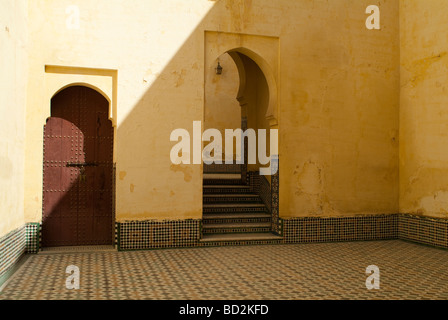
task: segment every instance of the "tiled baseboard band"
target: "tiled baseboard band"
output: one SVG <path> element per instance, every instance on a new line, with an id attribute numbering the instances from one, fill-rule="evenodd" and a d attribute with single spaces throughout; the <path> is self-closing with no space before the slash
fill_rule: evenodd
<path id="1" fill-rule="evenodd" d="M 448 249 L 448 219 L 426 217 L 407 214 L 382 214 L 347 217 L 332 217 L 328 218 L 314 217 L 297 217 L 279 220 L 283 236 L 281 243 L 289 244 L 300 243 L 375 240 L 400 239 Z M 245 241 L 239 243 L 232 242 L 212 243 L 204 243 L 200 242 L 202 231 L 200 218 L 195 220 L 155 221 L 125 221 L 116 223 L 116 245 L 119 250 L 138 250 L 162 248 L 191 247 L 221 245 L 256 244 Z M 0 238 L 0 276 L 24 253 L 37 253 L 40 249 L 40 223 L 29 223 L 23 227 L 13 231 Z M 258 241 L 257 244 L 268 244 L 269 242 Z"/>
<path id="2" fill-rule="evenodd" d="M 190 220 L 138 221 L 116 222 L 116 229 L 118 233 L 116 237 L 118 250 L 139 250 L 161 248 L 187 247 L 196 246 L 200 238 L 201 230 L 201 220 Z"/>
<path id="3" fill-rule="evenodd" d="M 383 215 L 371 215 L 348 217 L 330 217 L 326 218 L 314 217 L 310 217 L 282 219 L 283 225 L 283 237 L 285 243 L 300 243 L 323 242 L 375 240 L 398 239 L 398 214 L 385 214 Z"/>
<path id="4" fill-rule="evenodd" d="M 399 239 L 406 240 L 442 248 L 448 248 L 448 219 L 426 217 L 407 214 L 400 214 L 398 220 L 398 235 Z"/>
<path id="5" fill-rule="evenodd" d="M 26 253 L 38 253 L 40 248 L 41 238 L 41 232 L 40 223 L 28 223 L 25 225 L 26 237 Z"/>
<path id="6" fill-rule="evenodd" d="M 3 283 L 9 276 L 10 271 L 19 260 L 26 250 L 26 227 L 24 226 L 10 232 L 4 236 L 0 238 L 0 287 Z"/>
<path id="7" fill-rule="evenodd" d="M 372 215 L 352 217 L 317 218 L 300 218 L 280 219 L 283 233 L 283 240 L 268 240 L 259 242 L 265 244 L 282 243 L 284 244 L 318 242 L 350 241 L 396 239 L 398 238 L 398 214 L 387 214 L 383 215 Z M 223 245 L 239 245 L 256 244 L 249 241 L 239 241 L 215 243 L 205 243 L 200 241 L 201 231 L 201 220 L 182 220 L 180 221 L 129 221 L 117 223 L 118 234 L 117 238 L 119 250 L 134 250 L 179 247 L 214 246 Z"/>

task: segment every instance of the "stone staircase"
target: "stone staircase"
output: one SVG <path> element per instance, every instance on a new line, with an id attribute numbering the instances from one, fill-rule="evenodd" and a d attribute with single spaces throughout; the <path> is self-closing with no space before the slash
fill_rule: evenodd
<path id="1" fill-rule="evenodd" d="M 204 173 L 203 188 L 203 213 L 202 236 L 201 242 L 209 242 L 218 245 L 229 244 L 227 245 L 248 244 L 264 244 L 279 243 L 283 238 L 271 233 L 271 217 L 267 209 L 258 194 L 252 193 L 249 186 L 243 183 L 241 178 L 241 174 L 237 172 L 231 173 L 227 172 L 225 173 Z"/>

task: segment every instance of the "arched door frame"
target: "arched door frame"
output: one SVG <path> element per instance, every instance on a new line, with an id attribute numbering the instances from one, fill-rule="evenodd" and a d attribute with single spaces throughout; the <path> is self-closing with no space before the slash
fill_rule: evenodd
<path id="1" fill-rule="evenodd" d="M 246 86 L 247 82 L 245 66 L 240 55 L 244 55 L 253 61 L 259 67 L 265 78 L 268 86 L 269 94 L 269 99 L 267 111 L 265 116 L 269 123 L 271 129 L 279 129 L 278 112 L 278 90 L 276 76 L 269 64 L 261 55 L 246 47 L 234 47 L 220 50 L 210 61 L 216 61 L 222 55 L 226 53 L 230 55 L 237 67 L 240 83 L 239 89 L 236 98 L 243 109 L 248 102 L 244 95 L 246 90 Z M 271 168 L 275 168 L 270 180 L 271 192 L 271 211 L 272 221 L 271 230 L 277 234 L 282 235 L 282 222 L 280 218 L 279 211 L 279 156 L 278 154 L 271 157 Z M 243 177 L 247 174 L 247 160 L 246 158 L 242 173 Z M 243 118 L 242 125 L 242 129 L 246 131 L 245 123 Z M 280 152 L 280 147 L 278 144 L 278 149 Z M 245 158 L 248 152 L 245 152 Z"/>
<path id="2" fill-rule="evenodd" d="M 112 146 L 112 163 L 113 169 L 111 185 L 112 191 L 111 215 L 111 228 L 112 232 L 111 237 L 111 243 L 114 244 L 115 242 L 115 236 L 114 232 L 115 228 L 115 205 L 116 207 L 115 198 L 115 154 L 116 150 L 115 145 L 116 126 L 112 118 L 112 103 L 111 99 L 105 92 L 94 85 L 89 83 L 83 82 L 71 82 L 61 87 L 54 92 L 49 99 L 48 103 L 49 109 L 48 107 L 49 112 L 47 120 L 52 116 L 52 99 L 64 90 L 75 86 L 79 86 L 91 89 L 102 96 L 107 102 L 108 107 L 108 111 L 107 118 L 110 122 L 112 129 L 112 137 L 113 141 Z M 43 148 L 45 148 L 45 137 L 43 140 Z M 44 212 L 42 209 L 42 219 Z M 44 162 L 41 164 L 44 165 Z M 43 187 L 43 180 L 42 185 Z"/>
<path id="3" fill-rule="evenodd" d="M 269 90 L 269 101 L 267 111 L 265 115 L 266 119 L 269 121 L 271 128 L 276 128 L 278 125 L 278 93 L 276 79 L 272 70 L 267 62 L 258 54 L 250 49 L 243 47 L 237 47 L 219 53 L 212 61 L 219 58 L 222 55 L 226 53 L 230 55 L 237 67 L 239 76 L 240 84 L 236 99 L 239 100 L 240 106 L 244 106 L 247 103 L 244 95 L 246 83 L 246 73 L 245 68 L 240 56 L 241 53 L 246 56 L 256 63 L 262 72 L 267 82 Z"/>
<path id="4" fill-rule="evenodd" d="M 103 90 L 96 86 L 90 83 L 86 82 L 70 82 L 56 90 L 49 98 L 48 104 L 50 105 L 49 114 L 48 116 L 51 116 L 51 99 L 59 93 L 65 89 L 75 86 L 83 86 L 94 90 L 99 93 L 108 101 L 109 106 L 108 113 L 108 117 L 110 121 L 111 119 L 112 125 L 114 128 L 116 126 L 113 115 L 112 108 L 112 100 Z"/>

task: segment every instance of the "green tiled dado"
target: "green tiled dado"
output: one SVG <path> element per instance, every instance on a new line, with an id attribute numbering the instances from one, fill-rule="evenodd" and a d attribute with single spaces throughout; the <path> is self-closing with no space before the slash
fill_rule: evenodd
<path id="1" fill-rule="evenodd" d="M 29 253 L 37 253 L 40 249 L 40 223 L 29 223 L 25 225 L 26 231 L 26 252 Z"/>
<path id="2" fill-rule="evenodd" d="M 4 236 L 0 238 L 0 287 L 10 275 L 11 270 L 25 252 L 26 250 L 26 227 L 24 226 L 10 232 Z"/>
<path id="3" fill-rule="evenodd" d="M 268 230 L 264 224 L 269 221 L 269 213 L 237 215 L 227 212 L 225 220 L 221 215 L 213 214 L 207 217 L 207 221 L 200 219 L 191 220 L 139 221 L 116 222 L 116 246 L 121 251 L 167 248 L 242 245 L 267 244 L 287 244 L 317 242 L 328 242 L 400 239 L 443 248 L 448 248 L 448 219 L 441 219 L 405 214 L 388 214 L 322 218 L 323 217 L 311 217 L 280 219 L 278 225 L 281 238 L 261 240 L 256 238 Z M 29 223 L 24 226 L 7 234 L 0 239 L 0 279 L 20 257 L 24 253 L 37 253 L 40 249 L 40 236 L 41 228 L 39 223 Z M 213 235 L 227 234 L 230 230 L 235 233 L 244 232 L 252 234 L 254 239 L 244 239 L 228 241 L 212 241 L 203 237 Z M 250 223 L 260 223 L 254 228 L 244 229 L 245 224 Z M 204 223 L 213 225 L 204 230 Z M 234 224 L 242 224 L 236 230 Z"/>
<path id="4" fill-rule="evenodd" d="M 192 220 L 177 220 L 173 221 L 169 220 L 159 221 L 130 221 L 120 222 L 116 224 L 116 237 L 118 250 L 138 250 L 159 248 L 182 247 L 188 247 L 197 245 L 200 237 L 200 230 L 201 220 Z"/>
<path id="5" fill-rule="evenodd" d="M 19 260 L 24 253 L 36 253 L 39 251 L 40 225 L 39 223 L 29 223 L 11 232 L 0 238 L 0 286 L 7 280 Z"/>
<path id="6" fill-rule="evenodd" d="M 331 242 L 344 241 L 377 240 L 394 239 L 398 238 L 398 214 L 385 214 L 383 215 L 371 215 L 348 217 L 330 217 L 326 218 L 316 217 L 310 217 L 282 219 L 283 225 L 283 232 L 285 243 Z"/>
<path id="7" fill-rule="evenodd" d="M 400 214 L 398 221 L 399 238 L 405 240 L 416 242 L 437 247 L 448 248 L 448 219 L 433 218 L 406 214 Z"/>
<path id="8" fill-rule="evenodd" d="M 313 218 L 303 218 L 281 219 L 279 225 L 282 236 L 269 239 L 259 238 L 266 234 L 268 228 L 262 223 L 258 226 L 249 229 L 241 228 L 237 229 L 234 224 L 245 224 L 240 221 L 233 221 L 231 212 L 226 214 L 230 220 L 225 223 L 218 223 L 219 220 L 209 220 L 207 225 L 203 225 L 201 220 L 157 221 L 129 221 L 118 223 L 116 228 L 118 249 L 123 251 L 130 250 L 183 247 L 208 246 L 246 245 L 265 244 L 286 244 L 316 242 L 327 242 L 373 240 L 398 239 L 398 215 L 370 215 L 354 217 Z M 212 235 L 216 235 L 216 240 L 221 236 L 225 238 L 214 241 Z M 246 233 L 245 237 L 240 236 L 239 232 Z M 224 237 L 229 235 L 229 239 Z"/>

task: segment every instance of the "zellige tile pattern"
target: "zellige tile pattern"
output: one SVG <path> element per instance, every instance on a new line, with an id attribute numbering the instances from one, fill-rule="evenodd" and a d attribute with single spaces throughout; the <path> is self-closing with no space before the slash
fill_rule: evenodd
<path id="1" fill-rule="evenodd" d="M 32 299 L 41 300 L 64 299 L 88 299 L 92 300 L 115 299 L 201 299 L 236 300 L 257 299 L 270 300 L 325 299 L 448 299 L 448 251 L 398 240 L 381 241 L 326 243 L 207 248 L 198 248 L 119 252 L 64 253 L 28 255 L 26 261 L 0 294 L 0 299 Z M 69 290 L 65 288 L 66 275 L 65 270 L 68 265 L 77 265 L 80 269 L 81 282 L 79 290 Z M 380 269 L 380 290 L 367 290 L 365 283 L 367 277 L 365 270 L 368 265 L 377 265 Z"/>
<path id="2" fill-rule="evenodd" d="M 26 250 L 26 230 L 25 226 L 17 229 L 10 232 L 4 236 L 0 238 L 0 285 L 2 284 L 6 275 L 14 266 L 25 252 Z"/>

